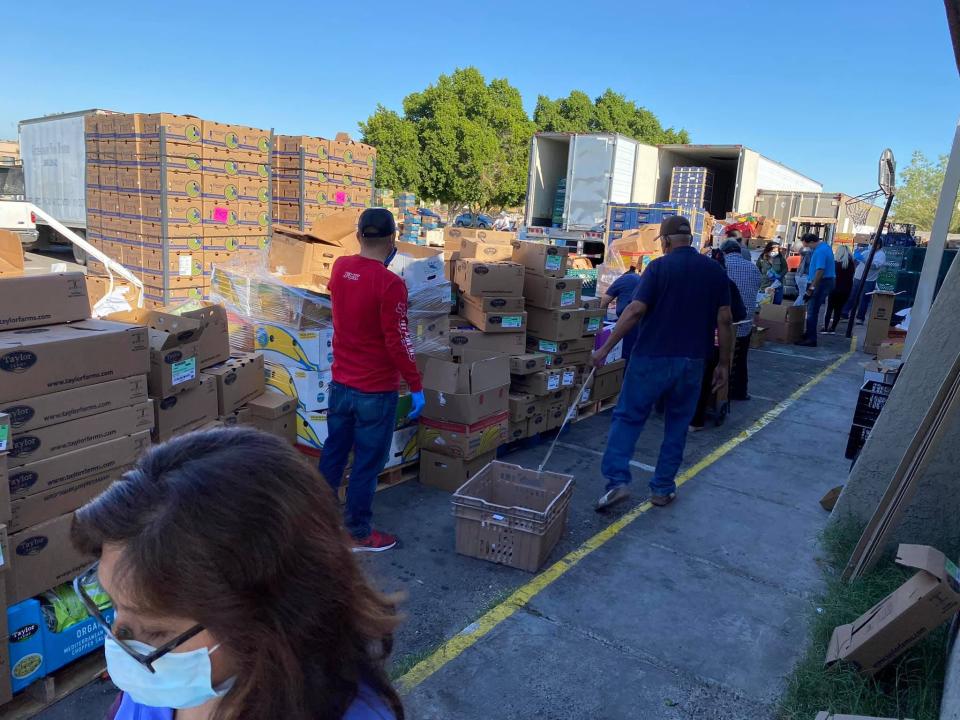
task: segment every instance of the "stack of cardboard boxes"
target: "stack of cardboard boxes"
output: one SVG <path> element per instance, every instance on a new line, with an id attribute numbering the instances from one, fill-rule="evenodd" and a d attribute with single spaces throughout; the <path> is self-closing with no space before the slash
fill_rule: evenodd
<path id="1" fill-rule="evenodd" d="M 372 206 L 374 172 L 377 151 L 371 146 L 352 141 L 346 133 L 339 133 L 334 141 L 317 137 L 280 135 L 276 137 L 273 165 L 274 169 L 273 190 L 273 221 L 279 224 L 296 226 L 302 230 L 333 213 L 351 211 L 354 215 L 364 208 Z"/>
<path id="2" fill-rule="evenodd" d="M 205 297 L 213 266 L 266 247 L 270 230 L 270 182 L 271 132 L 169 113 L 137 114 L 90 114 L 85 116 L 87 212 L 88 241 L 143 280 L 148 307 L 160 307 L 180 299 Z M 106 269 L 95 260 L 89 266 L 91 275 L 103 275 Z"/>

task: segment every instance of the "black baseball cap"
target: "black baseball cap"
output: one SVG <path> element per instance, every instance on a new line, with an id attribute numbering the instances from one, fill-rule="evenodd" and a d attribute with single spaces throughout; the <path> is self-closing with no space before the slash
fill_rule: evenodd
<path id="1" fill-rule="evenodd" d="M 384 208 L 368 208 L 361 213 L 358 223 L 358 232 L 362 238 L 375 239 L 380 239 L 393 236 L 397 231 L 397 227 L 395 219 L 392 213 L 388 210 Z"/>
<path id="2" fill-rule="evenodd" d="M 675 235 L 681 235 L 692 236 L 691 226 L 688 219 L 682 216 L 670 216 L 662 221 L 660 228 L 660 235 L 657 237 L 667 237 Z"/>

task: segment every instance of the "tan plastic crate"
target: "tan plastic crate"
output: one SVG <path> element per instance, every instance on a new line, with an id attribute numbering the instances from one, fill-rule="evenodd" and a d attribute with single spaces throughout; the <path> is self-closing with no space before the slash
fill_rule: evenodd
<path id="1" fill-rule="evenodd" d="M 456 551 L 461 554 L 533 572 L 542 566 L 564 531 L 574 479 L 569 475 L 525 469 L 516 465 L 494 461 L 465 483 L 452 497 L 456 529 Z"/>

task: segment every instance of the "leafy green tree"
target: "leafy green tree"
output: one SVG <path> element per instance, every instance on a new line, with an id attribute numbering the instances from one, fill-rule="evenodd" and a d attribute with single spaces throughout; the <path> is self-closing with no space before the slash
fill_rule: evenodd
<path id="1" fill-rule="evenodd" d="M 912 156 L 910 165 L 899 173 L 896 192 L 892 208 L 893 219 L 897 222 L 915 224 L 920 230 L 931 230 L 946 170 L 947 156 L 943 155 L 935 162 L 927 159 L 923 152 L 915 151 Z M 960 232 L 960 207 L 955 197 L 953 211 L 948 232 L 955 233 Z"/>
<path id="2" fill-rule="evenodd" d="M 378 148 L 378 155 L 376 171 L 378 187 L 389 188 L 397 192 L 420 186 L 421 166 L 420 149 L 415 124 L 379 104 L 376 110 L 365 123 L 360 123 L 364 141 Z"/>

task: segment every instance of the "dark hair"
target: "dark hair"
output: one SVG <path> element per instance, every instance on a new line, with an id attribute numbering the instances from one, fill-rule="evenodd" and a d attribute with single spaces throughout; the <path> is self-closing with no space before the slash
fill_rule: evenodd
<path id="1" fill-rule="evenodd" d="M 711 257 L 716 261 L 722 266 L 725 267 L 725 255 L 723 251 L 719 249 L 715 249 L 711 251 Z"/>
<path id="2" fill-rule="evenodd" d="M 767 255 L 775 247 L 779 247 L 779 242 L 771 241 L 766 243 L 762 252 L 762 255 Z"/>
<path id="3" fill-rule="evenodd" d="M 813 233 L 806 233 L 801 237 L 801 242 L 806 243 L 811 243 L 820 242 L 819 236 Z"/>
<path id="4" fill-rule="evenodd" d="M 330 487 L 307 461 L 279 438 L 252 429 L 234 428 L 194 432 L 153 447 L 118 481 L 74 515 L 72 541 L 83 552 L 99 555 L 105 543 L 122 546 L 117 576 L 146 612 L 194 619 L 227 648 L 237 665 L 236 682 L 213 715 L 219 720 L 309 720 L 342 718 L 357 696 L 361 682 L 379 695 L 401 720 L 403 707 L 384 670 L 398 620 L 393 602 L 370 587 L 355 560 Z"/>
<path id="5" fill-rule="evenodd" d="M 741 239 L 742 235 L 741 231 L 736 229 L 729 229 L 725 231 L 725 236 L 730 239 Z"/>

